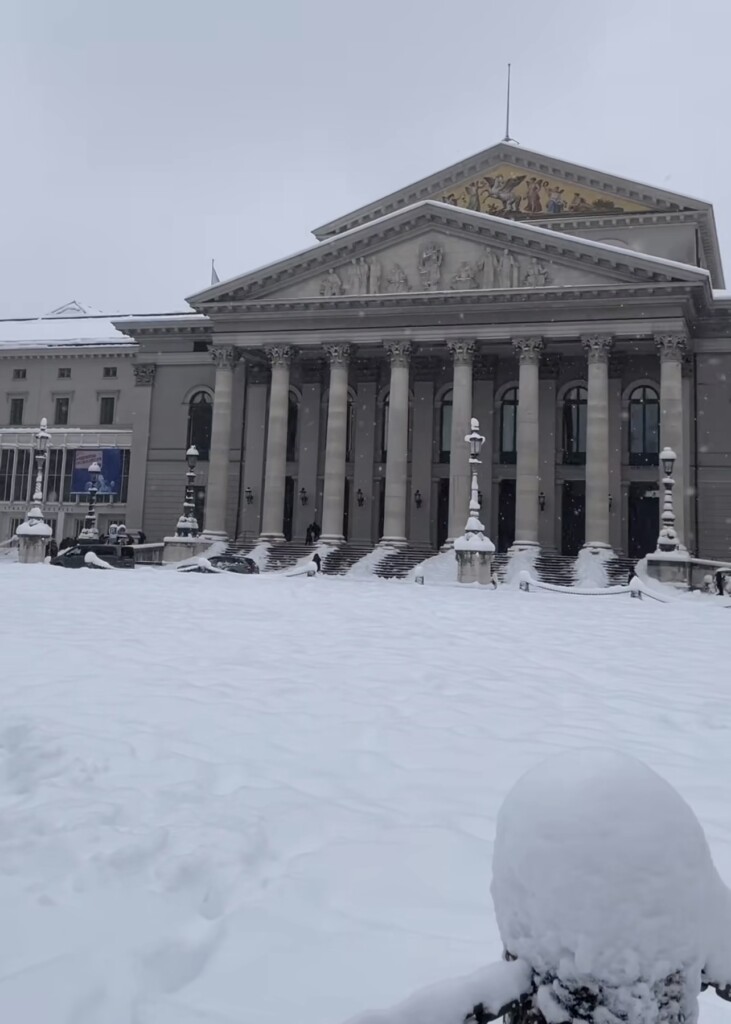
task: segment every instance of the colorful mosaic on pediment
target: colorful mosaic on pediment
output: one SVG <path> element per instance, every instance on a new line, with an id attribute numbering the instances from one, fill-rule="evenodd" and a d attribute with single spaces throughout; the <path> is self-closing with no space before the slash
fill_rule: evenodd
<path id="1" fill-rule="evenodd" d="M 437 197 L 440 201 L 480 212 L 517 219 L 542 219 L 561 216 L 647 212 L 648 207 L 621 197 L 616 197 L 569 182 L 521 171 L 512 165 L 504 164 L 491 169 L 488 174 L 480 175 L 445 192 Z"/>

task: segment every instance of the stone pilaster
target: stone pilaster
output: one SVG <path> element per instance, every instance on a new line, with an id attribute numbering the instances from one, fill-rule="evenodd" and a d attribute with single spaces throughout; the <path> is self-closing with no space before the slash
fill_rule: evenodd
<path id="1" fill-rule="evenodd" d="M 674 494 L 675 527 L 681 549 L 686 546 L 685 525 L 686 497 L 688 469 L 684 462 L 685 447 L 684 442 L 683 369 L 687 346 L 687 338 L 683 333 L 656 334 L 655 339 L 660 358 L 660 445 L 669 447 L 677 454 L 673 476 L 675 481 Z"/>
<path id="2" fill-rule="evenodd" d="M 133 363 L 135 387 L 133 394 L 133 422 L 134 426 L 130 456 L 127 510 L 127 527 L 134 530 L 144 529 L 144 512 L 153 386 L 157 368 L 154 363 Z"/>
<path id="3" fill-rule="evenodd" d="M 455 537 L 463 533 L 469 505 L 471 474 L 468 460 L 469 455 L 464 438 L 470 431 L 470 420 L 472 416 L 473 394 L 473 363 L 475 344 L 473 339 L 449 339 L 446 343 L 453 359 L 452 425 L 451 436 L 448 537 L 444 547 L 452 546 Z"/>
<path id="4" fill-rule="evenodd" d="M 512 550 L 517 551 L 538 547 L 538 519 L 539 515 L 538 496 L 540 491 L 539 398 L 539 365 L 544 346 L 541 337 L 514 338 L 513 347 L 519 361 L 519 397 L 517 424 L 516 498 L 515 540 Z"/>
<path id="5" fill-rule="evenodd" d="M 275 345 L 266 349 L 271 366 L 268 424 L 261 540 L 272 542 L 284 541 L 283 526 L 285 489 L 290 366 L 294 351 L 289 345 Z"/>
<path id="6" fill-rule="evenodd" d="M 386 472 L 384 506 L 384 527 L 381 545 L 402 545 L 406 543 L 406 503 L 408 480 L 409 370 L 410 366 L 411 344 L 407 341 L 398 341 L 385 344 L 390 357 L 390 377 Z"/>
<path id="7" fill-rule="evenodd" d="M 417 379 L 413 386 L 414 395 L 413 416 L 413 440 L 411 458 L 411 491 L 408 503 L 409 511 L 409 538 L 412 543 L 427 544 L 431 543 L 432 497 L 433 425 L 434 421 L 434 386 L 433 379 Z M 418 490 L 421 497 L 421 506 L 417 507 L 414 496 Z"/>
<path id="8" fill-rule="evenodd" d="M 609 356 L 614 342 L 610 335 L 591 335 L 582 339 L 588 362 L 586 471 L 586 519 L 584 547 L 588 549 L 610 549 L 609 495 L 610 481 L 609 456 L 609 388 L 608 384 Z"/>
<path id="9" fill-rule="evenodd" d="M 351 349 L 349 344 L 332 344 L 324 346 L 330 365 L 329 392 L 325 454 L 322 528 L 322 542 L 337 544 L 343 542 L 344 497 L 346 464 L 348 397 L 348 372 Z"/>
<path id="10" fill-rule="evenodd" d="M 216 367 L 211 439 L 206 496 L 205 519 L 205 534 L 220 539 L 227 537 L 226 522 L 230 461 L 234 369 L 241 353 L 234 346 L 222 345 L 211 348 L 211 355 Z"/>

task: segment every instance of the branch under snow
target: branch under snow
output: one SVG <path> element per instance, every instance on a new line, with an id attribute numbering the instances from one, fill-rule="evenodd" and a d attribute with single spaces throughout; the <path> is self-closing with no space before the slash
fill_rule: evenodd
<path id="1" fill-rule="evenodd" d="M 498 1018 L 508 1011 L 511 1005 L 524 999 L 531 992 L 531 970 L 526 962 L 519 960 L 505 962 L 499 961 L 463 977 L 437 983 L 415 993 L 402 1003 L 391 1009 L 367 1012 L 351 1019 L 347 1024 L 461 1024 L 474 1007 L 481 1003 L 490 1018 Z"/>

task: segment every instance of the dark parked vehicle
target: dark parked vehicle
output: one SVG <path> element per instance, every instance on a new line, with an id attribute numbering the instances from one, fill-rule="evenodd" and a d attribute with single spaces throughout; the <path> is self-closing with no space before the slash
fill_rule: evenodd
<path id="1" fill-rule="evenodd" d="M 76 543 L 51 560 L 51 564 L 69 568 L 96 567 L 86 562 L 87 553 L 91 552 L 100 560 L 115 568 L 135 568 L 134 550 L 132 546 L 95 543 Z"/>
<path id="2" fill-rule="evenodd" d="M 244 556 L 223 554 L 213 556 L 208 559 L 203 558 L 194 564 L 181 566 L 179 571 L 190 572 L 211 573 L 217 571 L 222 571 L 246 575 L 259 574 L 259 567 L 252 559 Z"/>

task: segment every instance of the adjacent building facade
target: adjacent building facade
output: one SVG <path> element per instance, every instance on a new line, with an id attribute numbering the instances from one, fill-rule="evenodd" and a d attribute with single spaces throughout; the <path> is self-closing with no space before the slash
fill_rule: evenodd
<path id="1" fill-rule="evenodd" d="M 55 448 L 68 453 L 110 446 L 125 450 L 125 487 L 110 514 L 155 540 L 173 531 L 183 498 L 185 448 L 195 442 L 201 453 L 197 476 L 199 514 L 206 532 L 247 542 L 303 540 L 308 523 L 317 520 L 327 541 L 440 547 L 464 529 L 469 483 L 465 437 L 473 414 L 486 437 L 481 474 L 483 520 L 499 549 L 534 547 L 574 555 L 585 545 L 638 557 L 655 548 L 658 528 L 659 450 L 668 443 L 676 452 L 678 530 L 686 546 L 703 557 L 728 557 L 731 540 L 731 385 L 731 296 L 726 295 L 712 208 L 708 204 L 501 144 L 318 229 L 313 247 L 256 271 L 215 285 L 188 299 L 193 314 L 117 318 L 105 338 L 15 346 L 7 323 L 0 348 L 0 390 L 7 396 L 0 431 L 0 458 L 14 465 L 9 486 L 0 461 L 0 528 L 7 535 L 20 510 L 26 449 L 39 416 L 48 415 Z M 67 454 L 47 485 L 65 518 L 76 516 L 73 496 L 83 474 L 83 455 L 67 489 L 54 484 L 78 458 Z M 19 398 L 29 402 L 22 425 L 16 424 Z M 38 376 L 15 379 L 14 372 L 24 367 Z M 67 361 L 74 377 L 57 377 Z"/>

